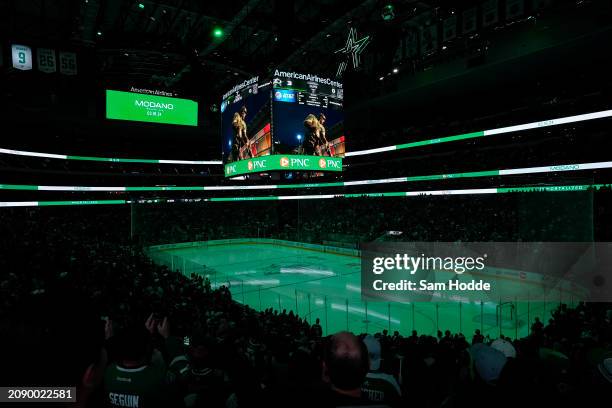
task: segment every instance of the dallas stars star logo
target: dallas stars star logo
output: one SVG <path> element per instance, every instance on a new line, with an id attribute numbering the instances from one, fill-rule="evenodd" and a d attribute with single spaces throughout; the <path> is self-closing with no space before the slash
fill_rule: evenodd
<path id="1" fill-rule="evenodd" d="M 347 39 L 346 45 L 342 48 L 334 52 L 344 54 L 345 60 L 339 64 L 337 74 L 338 77 L 342 76 L 347 67 L 349 58 L 351 60 L 354 69 L 358 68 L 361 62 L 360 55 L 369 43 L 371 36 L 367 36 L 357 39 L 357 33 L 355 28 L 351 27 Z"/>

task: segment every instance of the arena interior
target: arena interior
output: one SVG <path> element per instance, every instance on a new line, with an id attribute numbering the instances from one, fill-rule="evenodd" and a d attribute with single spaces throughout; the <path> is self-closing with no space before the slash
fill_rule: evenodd
<path id="1" fill-rule="evenodd" d="M 612 394 L 612 142 L 612 2 L 608 0 L 286 0 L 6 0 L 0 2 L 0 374 L 0 405 L 90 407 L 425 407 L 606 406 Z"/>

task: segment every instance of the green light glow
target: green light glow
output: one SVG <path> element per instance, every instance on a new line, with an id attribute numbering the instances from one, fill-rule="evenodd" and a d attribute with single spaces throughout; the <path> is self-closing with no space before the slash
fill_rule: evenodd
<path id="1" fill-rule="evenodd" d="M 215 28 L 214 28 L 212 33 L 214 38 L 220 38 L 223 36 L 224 32 L 222 28 L 218 27 L 217 27 Z"/>
<path id="2" fill-rule="evenodd" d="M 392 4 L 388 4 L 383 7 L 381 14 L 382 19 L 385 21 L 390 21 L 394 19 L 395 18 L 395 14 L 394 7 Z"/>

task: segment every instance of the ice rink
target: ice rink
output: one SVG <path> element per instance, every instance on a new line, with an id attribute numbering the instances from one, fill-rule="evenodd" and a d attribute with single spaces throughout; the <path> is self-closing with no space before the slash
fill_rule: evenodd
<path id="1" fill-rule="evenodd" d="M 313 323 L 319 317 L 325 334 L 347 329 L 356 333 L 400 330 L 403 335 L 409 335 L 412 330 L 417 330 L 419 334 L 435 335 L 438 330 L 464 333 L 469 338 L 477 328 L 494 338 L 501 333 L 511 337 L 527 335 L 529 327 L 536 316 L 546 321 L 553 309 L 559 305 L 560 299 L 552 299 L 548 302 L 474 302 L 408 303 L 362 302 L 360 292 L 360 258 L 355 255 L 324 252 L 314 249 L 310 249 L 253 239 L 242 242 L 211 242 L 180 248 L 157 248 L 150 251 L 151 258 L 158 263 L 164 264 L 187 275 L 193 273 L 208 276 L 213 286 L 228 285 L 235 300 L 258 310 L 269 308 L 291 311 Z"/>

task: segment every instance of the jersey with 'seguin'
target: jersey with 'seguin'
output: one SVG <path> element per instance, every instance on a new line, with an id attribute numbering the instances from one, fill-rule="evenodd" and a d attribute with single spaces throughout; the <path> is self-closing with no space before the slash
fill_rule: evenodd
<path id="1" fill-rule="evenodd" d="M 134 368 L 125 368 L 114 363 L 106 369 L 104 381 L 104 393 L 108 407 L 127 407 L 142 408 L 167 406 L 167 391 L 165 386 L 167 382 L 165 367 L 157 366 L 152 364 Z"/>

